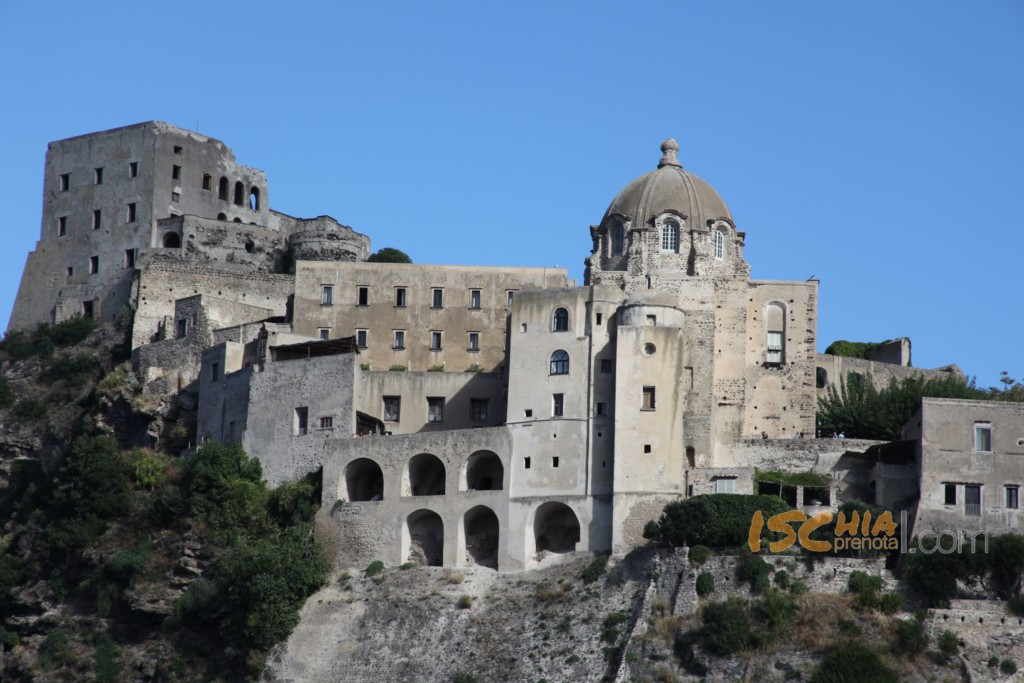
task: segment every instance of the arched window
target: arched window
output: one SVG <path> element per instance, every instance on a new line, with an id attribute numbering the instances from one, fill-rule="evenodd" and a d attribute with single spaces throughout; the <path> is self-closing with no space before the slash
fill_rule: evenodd
<path id="1" fill-rule="evenodd" d="M 218 192 L 218 196 L 220 200 L 227 201 L 229 192 L 229 182 L 226 177 L 222 177 L 219 181 Z"/>
<path id="2" fill-rule="evenodd" d="M 724 233 L 720 230 L 715 230 L 714 235 L 714 256 L 716 260 L 724 260 L 725 247 L 724 249 L 725 238 Z"/>
<path id="3" fill-rule="evenodd" d="M 258 211 L 260 207 L 260 190 L 256 187 L 252 187 L 250 191 L 250 209 L 254 211 Z"/>
<path id="4" fill-rule="evenodd" d="M 678 251 L 679 229 L 678 223 L 672 220 L 668 220 L 663 222 L 661 229 L 661 252 L 666 253 L 674 253 Z"/>
<path id="5" fill-rule="evenodd" d="M 222 212 L 217 214 L 217 220 L 227 221 L 227 215 Z"/>
<path id="6" fill-rule="evenodd" d="M 174 232 L 169 232 L 164 235 L 162 246 L 165 248 L 180 248 L 181 242 L 178 233 Z"/>
<path id="7" fill-rule="evenodd" d="M 559 308 L 554 311 L 552 331 L 566 331 L 569 329 L 568 325 L 569 317 L 567 309 L 563 308 Z"/>
<path id="8" fill-rule="evenodd" d="M 819 389 L 825 388 L 827 384 L 828 380 L 828 375 L 826 369 L 822 367 L 816 367 L 816 387 Z"/>
<path id="9" fill-rule="evenodd" d="M 242 182 L 238 181 L 235 185 L 234 194 L 234 203 L 239 206 L 244 206 L 244 198 L 245 190 L 244 186 Z"/>
<path id="10" fill-rule="evenodd" d="M 567 352 L 563 350 L 557 350 L 551 355 L 550 364 L 550 375 L 563 375 L 569 373 L 569 356 Z"/>
<path id="11" fill-rule="evenodd" d="M 785 311 L 782 305 L 777 303 L 770 303 L 767 308 L 765 317 L 767 334 L 766 344 L 767 350 L 766 363 L 777 365 L 785 363 Z"/>
<path id="12" fill-rule="evenodd" d="M 612 255 L 622 255 L 624 252 L 624 244 L 625 240 L 624 229 L 621 225 L 614 225 L 611 230 L 611 238 L 612 242 L 611 247 L 611 251 Z"/>

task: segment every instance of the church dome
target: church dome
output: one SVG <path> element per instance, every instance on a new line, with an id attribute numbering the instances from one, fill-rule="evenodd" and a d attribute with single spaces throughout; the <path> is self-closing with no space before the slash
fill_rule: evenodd
<path id="1" fill-rule="evenodd" d="M 650 226 L 654 217 L 671 210 L 686 216 L 689 226 L 707 228 L 707 221 L 724 218 L 732 221 L 731 215 L 725 203 L 714 189 L 702 179 L 684 170 L 677 159 L 678 143 L 670 138 L 661 145 L 662 157 L 656 169 L 632 181 L 614 199 L 602 219 L 602 225 L 615 213 L 631 219 L 634 227 Z"/>

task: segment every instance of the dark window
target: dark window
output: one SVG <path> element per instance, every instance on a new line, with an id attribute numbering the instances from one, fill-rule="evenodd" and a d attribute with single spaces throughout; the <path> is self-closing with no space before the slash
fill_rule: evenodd
<path id="1" fill-rule="evenodd" d="M 318 328 L 318 335 L 320 340 L 330 340 L 330 328 Z"/>
<path id="2" fill-rule="evenodd" d="M 98 185 L 103 183 L 103 173 L 104 169 L 102 167 L 94 169 L 94 184 Z"/>
<path id="3" fill-rule="evenodd" d="M 552 467 L 554 468 L 558 468 L 559 466 L 559 457 L 557 456 L 553 456 L 552 459 Z"/>
<path id="4" fill-rule="evenodd" d="M 486 421 L 488 418 L 488 405 L 489 401 L 486 399 L 471 399 L 471 420 L 476 421 Z"/>
<path id="5" fill-rule="evenodd" d="M 965 485 L 965 514 L 969 516 L 981 516 L 981 486 L 977 485 Z"/>
<path id="6" fill-rule="evenodd" d="M 127 204 L 127 215 L 126 217 L 127 223 L 134 223 L 136 220 L 136 210 L 137 204 L 133 202 Z"/>
<path id="7" fill-rule="evenodd" d="M 308 407 L 297 407 L 294 412 L 295 435 L 306 435 L 308 432 Z"/>
<path id="8" fill-rule="evenodd" d="M 1019 509 L 1019 486 L 1014 485 L 1005 487 L 1005 507 L 1008 509 Z"/>
<path id="9" fill-rule="evenodd" d="M 94 274 L 98 273 L 99 267 L 99 256 L 91 256 L 89 262 L 89 270 L 90 274 Z"/>
<path id="10" fill-rule="evenodd" d="M 176 155 L 180 155 L 182 152 L 183 147 L 176 145 L 174 146 L 173 147 L 173 153 Z"/>
<path id="11" fill-rule="evenodd" d="M 396 290 L 395 306 L 403 308 L 406 307 L 406 287 L 397 287 Z"/>
<path id="12" fill-rule="evenodd" d="M 319 423 L 320 429 L 333 429 L 333 417 L 331 416 L 320 417 Z"/>
<path id="13" fill-rule="evenodd" d="M 643 448 L 643 452 L 646 454 L 650 454 L 652 452 L 652 448 L 650 444 L 645 444 Z"/>
<path id="14" fill-rule="evenodd" d="M 211 381 L 217 381 L 220 376 L 220 367 L 219 363 L 214 362 L 211 366 Z"/>
<path id="15" fill-rule="evenodd" d="M 553 325 L 552 327 L 553 331 L 567 331 L 569 326 L 568 325 L 569 318 L 567 309 L 563 308 L 559 308 L 555 310 L 553 318 Z"/>
<path id="16" fill-rule="evenodd" d="M 529 456 L 525 456 L 527 457 L 524 457 L 524 469 L 530 469 L 531 467 L 531 459 Z"/>
<path id="17" fill-rule="evenodd" d="M 643 386 L 642 401 L 642 410 L 655 410 L 656 404 L 655 387 L 651 386 Z"/>
<path id="18" fill-rule="evenodd" d="M 481 309 L 481 290 L 470 290 L 470 309 Z"/>
<path id="19" fill-rule="evenodd" d="M 596 325 L 601 326 L 602 324 L 603 317 L 602 313 L 596 313 Z"/>
<path id="20" fill-rule="evenodd" d="M 560 375 L 569 373 L 569 356 L 567 352 L 563 350 L 557 350 L 552 355 L 550 361 L 550 369 L 549 371 L 551 375 Z"/>
<path id="21" fill-rule="evenodd" d="M 92 318 L 94 315 L 94 305 L 92 301 L 83 301 L 82 305 L 83 307 L 83 316 L 87 318 Z"/>
<path id="22" fill-rule="evenodd" d="M 383 396 L 384 410 L 384 421 L 396 422 L 400 421 L 400 412 L 401 400 L 399 396 Z"/>
<path id="23" fill-rule="evenodd" d="M 333 286 L 327 285 L 322 285 L 322 296 L 321 301 L 322 305 L 332 305 L 333 301 Z"/>
<path id="24" fill-rule="evenodd" d="M 525 417 L 530 418 L 534 415 L 532 409 L 525 409 L 524 412 Z"/>
<path id="25" fill-rule="evenodd" d="M 59 190 L 62 192 L 68 191 L 70 184 L 70 173 L 66 173 L 59 176 Z"/>
<path id="26" fill-rule="evenodd" d="M 944 505 L 956 505 L 957 499 L 957 485 L 952 483 L 944 484 Z"/>
<path id="27" fill-rule="evenodd" d="M 357 305 L 364 307 L 368 305 L 368 299 L 369 287 L 363 286 L 359 286 L 357 293 Z"/>
<path id="28" fill-rule="evenodd" d="M 827 384 L 827 369 L 820 367 L 816 367 L 816 388 L 820 389 L 825 387 Z"/>
<path id="29" fill-rule="evenodd" d="M 58 228 L 58 236 L 61 237 L 66 235 L 67 227 L 67 216 L 61 216 L 57 218 Z"/>
<path id="30" fill-rule="evenodd" d="M 436 288 L 432 290 L 432 302 L 431 307 L 437 309 L 443 308 L 443 289 L 436 289 Z"/>
<path id="31" fill-rule="evenodd" d="M 72 277 L 73 275 L 73 268 L 72 266 L 68 266 L 67 269 L 67 275 L 68 277 Z"/>
<path id="32" fill-rule="evenodd" d="M 978 452 L 988 452 L 992 451 L 992 428 L 990 423 L 977 423 L 974 428 L 974 450 Z"/>
<path id="33" fill-rule="evenodd" d="M 613 363 L 612 359 L 608 359 L 602 358 L 600 361 L 600 372 L 604 374 L 612 373 L 613 369 Z"/>
<path id="34" fill-rule="evenodd" d="M 134 162 L 129 162 L 129 169 L 128 178 L 136 178 L 138 175 L 138 162 L 132 161 Z"/>
<path id="35" fill-rule="evenodd" d="M 431 341 L 430 350 L 442 350 L 442 331 L 431 331 Z"/>
<path id="36" fill-rule="evenodd" d="M 513 301 L 515 292 L 515 290 L 508 290 L 507 293 L 507 306 L 512 306 Z"/>
<path id="37" fill-rule="evenodd" d="M 604 402 L 596 402 L 596 415 L 602 417 L 607 415 L 607 404 Z"/>
<path id="38" fill-rule="evenodd" d="M 229 182 L 226 177 L 222 177 L 219 181 L 218 196 L 220 200 L 227 201 L 229 192 Z"/>
<path id="39" fill-rule="evenodd" d="M 258 188 L 252 187 L 250 190 L 250 195 L 249 199 L 250 209 L 257 212 L 260 208 L 260 192 Z"/>
<path id="40" fill-rule="evenodd" d="M 479 343 L 479 332 L 469 332 L 468 335 L 468 348 L 467 350 L 472 352 L 479 351 L 480 346 Z"/>
<path id="41" fill-rule="evenodd" d="M 125 249 L 125 258 L 124 262 L 126 268 L 132 268 L 135 266 L 136 256 L 136 249 Z"/>
<path id="42" fill-rule="evenodd" d="M 181 242 L 179 235 L 175 232 L 167 232 L 163 238 L 163 248 L 180 248 Z"/>
<path id="43" fill-rule="evenodd" d="M 188 323 L 187 319 L 179 319 L 176 324 L 177 324 L 176 334 L 177 338 L 183 338 L 186 336 L 188 328 Z"/>
<path id="44" fill-rule="evenodd" d="M 553 417 L 562 417 L 564 410 L 564 394 L 560 393 L 552 394 L 552 413 Z"/>
<path id="45" fill-rule="evenodd" d="M 362 349 L 367 347 L 367 341 L 368 331 L 365 329 L 356 330 L 356 343 L 358 347 Z"/>
<path id="46" fill-rule="evenodd" d="M 202 179 L 202 189 L 209 192 L 212 188 L 212 177 L 208 174 L 204 173 Z"/>
<path id="47" fill-rule="evenodd" d="M 100 209 L 94 209 L 92 215 L 92 228 L 95 230 L 100 229 L 102 223 L 101 218 L 102 214 Z"/>
<path id="48" fill-rule="evenodd" d="M 234 192 L 234 204 L 240 206 L 244 206 L 244 199 L 245 189 L 243 183 L 239 182 L 236 182 Z"/>
<path id="49" fill-rule="evenodd" d="M 393 349 L 405 349 L 405 330 L 395 330 L 393 336 Z"/>
<path id="50" fill-rule="evenodd" d="M 444 397 L 428 397 L 428 423 L 442 423 L 444 415 Z"/>
<path id="51" fill-rule="evenodd" d="M 177 180 L 181 179 L 180 178 L 181 166 L 173 165 L 172 168 L 172 179 Z"/>

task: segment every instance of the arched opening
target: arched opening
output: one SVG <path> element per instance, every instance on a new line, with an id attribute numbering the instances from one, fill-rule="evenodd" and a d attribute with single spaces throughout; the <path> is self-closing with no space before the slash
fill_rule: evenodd
<path id="1" fill-rule="evenodd" d="M 427 453 L 421 453 L 411 458 L 406 469 L 406 480 L 403 486 L 403 495 L 421 496 L 440 495 L 445 495 L 445 481 L 446 475 L 444 465 L 437 456 Z"/>
<path id="2" fill-rule="evenodd" d="M 686 447 L 685 452 L 686 457 L 687 461 L 687 465 L 690 469 L 695 468 L 695 449 L 692 447 Z"/>
<path id="3" fill-rule="evenodd" d="M 249 201 L 251 210 L 258 211 L 260 207 L 260 190 L 256 187 L 252 187 L 250 190 L 250 194 Z"/>
<path id="4" fill-rule="evenodd" d="M 477 451 L 467 459 L 465 474 L 465 490 L 488 491 L 503 490 L 504 467 L 499 457 L 491 451 Z"/>
<path id="5" fill-rule="evenodd" d="M 766 345 L 767 349 L 766 360 L 767 364 L 780 365 L 785 363 L 785 311 L 782 305 L 778 303 L 770 303 L 767 307 L 765 316 L 767 333 Z"/>
<path id="6" fill-rule="evenodd" d="M 233 220 L 234 223 L 242 223 L 242 221 L 239 217 L 235 217 Z"/>
<path id="7" fill-rule="evenodd" d="M 347 465 L 345 473 L 348 501 L 353 502 L 378 501 L 383 499 L 383 474 L 378 464 L 369 458 L 358 458 Z"/>
<path id="8" fill-rule="evenodd" d="M 255 249 L 255 243 L 251 240 L 247 240 L 244 246 L 246 253 L 254 253 Z"/>
<path id="9" fill-rule="evenodd" d="M 499 522 L 495 513 L 489 508 L 485 506 L 477 506 L 467 511 L 464 516 L 465 558 L 466 564 L 488 567 L 494 569 L 498 569 L 499 527 Z"/>
<path id="10" fill-rule="evenodd" d="M 569 373 L 569 356 L 567 352 L 563 350 L 557 350 L 551 355 L 550 362 L 550 375 L 561 375 Z"/>
<path id="11" fill-rule="evenodd" d="M 540 506 L 535 513 L 534 524 L 535 547 L 537 552 L 565 553 L 575 551 L 576 545 L 580 540 L 580 525 L 575 513 L 567 505 L 556 502 L 547 502 Z"/>
<path id="12" fill-rule="evenodd" d="M 613 225 L 611 229 L 611 255 L 615 256 L 624 254 L 625 231 L 621 225 Z"/>
<path id="13" fill-rule="evenodd" d="M 677 222 L 671 220 L 667 220 L 662 224 L 661 231 L 661 246 L 660 251 L 664 253 L 674 253 L 678 251 L 679 231 L 679 226 Z"/>
<path id="14" fill-rule="evenodd" d="M 235 183 L 234 192 L 234 204 L 240 206 L 244 206 L 244 197 L 245 191 L 244 184 L 239 181 Z"/>
<path id="15" fill-rule="evenodd" d="M 218 196 L 220 200 L 228 201 L 229 185 L 229 180 L 225 177 L 221 177 L 219 181 L 218 190 Z"/>
<path id="16" fill-rule="evenodd" d="M 828 380 L 828 374 L 826 369 L 821 367 L 816 367 L 816 386 L 819 390 L 826 387 Z"/>
<path id="17" fill-rule="evenodd" d="M 567 309 L 563 308 L 559 308 L 554 311 L 552 329 L 554 331 L 567 331 L 569 328 L 569 315 Z"/>
<path id="18" fill-rule="evenodd" d="M 725 242 L 725 238 L 724 233 L 720 230 L 714 230 L 714 256 L 716 260 L 724 260 L 725 250 L 724 246 Z"/>
<path id="19" fill-rule="evenodd" d="M 424 509 L 411 513 L 406 520 L 406 532 L 408 536 L 408 549 L 403 561 L 426 566 L 443 566 L 444 529 L 443 522 L 437 513 Z"/>
<path id="20" fill-rule="evenodd" d="M 168 232 L 163 236 L 162 245 L 165 248 L 181 248 L 181 242 L 179 234 L 175 232 Z"/>
<path id="21" fill-rule="evenodd" d="M 225 221 L 227 220 L 227 216 L 225 213 L 221 212 L 217 214 L 217 220 Z"/>

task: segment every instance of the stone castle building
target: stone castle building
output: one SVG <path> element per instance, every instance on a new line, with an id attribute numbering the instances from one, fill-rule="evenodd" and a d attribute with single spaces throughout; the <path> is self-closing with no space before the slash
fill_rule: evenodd
<path id="1" fill-rule="evenodd" d="M 323 468 L 324 507 L 338 522 L 342 561 L 348 564 L 420 562 L 448 566 L 480 564 L 508 571 L 527 569 L 548 551 L 625 551 L 642 541 L 642 529 L 671 499 L 711 492 L 752 492 L 754 466 L 767 462 L 766 443 L 814 434 L 817 393 L 845 367 L 816 352 L 817 282 L 753 280 L 742 252 L 746 238 L 715 189 L 681 166 L 676 141 L 666 140 L 656 168 L 626 185 L 589 233 L 591 247 L 582 287 L 557 268 L 500 268 L 371 263 L 369 238 L 325 216 L 302 220 L 270 209 L 268 181 L 262 171 L 239 165 L 224 143 L 167 124 L 151 122 L 51 143 L 47 157 L 40 242 L 30 255 L 9 327 L 16 330 L 81 314 L 108 320 L 132 313 L 133 368 L 149 394 L 195 396 L 198 406 L 197 441 L 241 442 L 274 484 Z"/>

